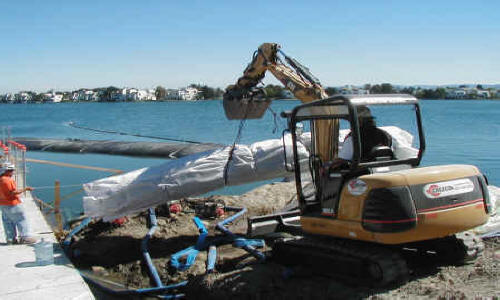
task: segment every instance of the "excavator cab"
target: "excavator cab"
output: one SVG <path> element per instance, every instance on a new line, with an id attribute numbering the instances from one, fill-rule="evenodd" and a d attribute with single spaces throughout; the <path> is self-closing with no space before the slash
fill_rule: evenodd
<path id="1" fill-rule="evenodd" d="M 299 261 L 308 266 L 316 265 L 319 269 L 343 274 L 357 280 L 364 278 L 380 286 L 406 278 L 408 271 L 401 252 L 406 248 L 424 253 L 433 252 L 456 263 L 476 258 L 482 251 L 481 241 L 467 231 L 487 222 L 491 208 L 486 179 L 477 167 L 470 165 L 446 165 L 419 167 L 425 148 L 425 141 L 421 121 L 420 109 L 417 99 L 410 95 L 337 95 L 330 98 L 317 79 L 302 65 L 282 52 L 279 45 L 266 42 L 259 47 L 243 74 L 234 85 L 227 87 L 223 103 L 228 119 L 260 118 L 268 105 L 268 100 L 256 101 L 261 94 L 253 90 L 268 70 L 303 103 L 291 111 L 282 114 L 288 121 L 291 138 L 285 137 L 285 166 L 294 171 L 299 209 L 270 215 L 248 217 L 247 236 L 273 236 L 285 232 L 294 236 L 279 238 L 273 242 L 273 258 L 286 264 Z M 292 142 L 293 154 L 286 152 Z"/>
<path id="2" fill-rule="evenodd" d="M 337 215 L 340 195 L 343 187 L 347 184 L 354 192 L 363 190 L 363 186 L 357 186 L 356 178 L 362 175 L 399 170 L 419 166 L 425 147 L 425 142 L 422 128 L 419 105 L 417 99 L 409 95 L 339 95 L 333 97 L 297 106 L 293 111 L 283 113 L 282 116 L 287 118 L 294 148 L 294 155 L 293 160 L 299 205 L 302 214 L 316 214 L 333 217 Z M 334 149 L 337 155 L 326 155 L 317 150 L 316 141 L 322 139 L 317 137 L 316 128 L 320 122 L 327 120 L 338 121 L 340 130 L 339 137 L 338 149 Z M 308 166 L 300 165 L 297 148 L 297 143 L 305 143 L 309 149 L 310 156 Z M 401 126 L 401 120 L 394 120 L 398 124 L 391 124 L 390 118 L 385 118 L 381 124 L 375 124 L 377 112 L 383 116 L 398 116 L 403 119 L 407 125 L 404 129 L 393 126 Z M 395 149 L 403 146 L 407 149 Z M 392 109 L 392 114 L 385 112 Z M 333 156 L 333 160 L 325 158 Z"/>
<path id="3" fill-rule="evenodd" d="M 294 154 L 285 157 L 285 164 L 294 170 L 299 210 L 249 218 L 248 236 L 256 236 L 279 232 L 289 234 L 274 241 L 272 257 L 278 262 L 293 265 L 298 261 L 316 271 L 327 274 L 333 273 L 381 286 L 405 280 L 409 272 L 403 254 L 408 251 L 425 254 L 430 252 L 451 263 L 462 263 L 476 258 L 483 249 L 481 240 L 468 230 L 487 222 L 491 208 L 485 177 L 474 165 L 447 165 L 419 167 L 425 147 L 419 104 L 415 97 L 408 95 L 338 95 L 333 97 L 299 105 L 290 112 L 285 112 L 281 115 L 287 119 Z M 308 149 L 309 157 L 304 159 L 303 148 Z M 323 130 L 332 125 L 340 130 Z M 325 141 L 336 146 L 331 148 L 325 147 Z"/>

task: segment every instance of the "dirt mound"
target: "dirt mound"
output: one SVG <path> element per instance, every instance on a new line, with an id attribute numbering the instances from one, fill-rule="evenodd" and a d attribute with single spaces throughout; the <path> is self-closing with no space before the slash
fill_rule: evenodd
<path id="1" fill-rule="evenodd" d="M 306 268 L 288 268 L 272 262 L 260 263 L 245 251 L 228 243 L 217 246 L 216 273 L 206 274 L 207 251 L 200 251 L 194 264 L 187 271 L 177 271 L 170 266 L 170 255 L 196 244 L 198 237 L 198 230 L 193 221 L 196 205 L 208 201 L 212 203 L 223 201 L 229 206 L 246 206 L 249 212 L 247 216 L 273 213 L 294 205 L 295 187 L 292 182 L 267 185 L 241 196 L 213 196 L 207 199 L 189 199 L 182 201 L 182 212 L 170 215 L 165 207 L 157 208 L 158 229 L 149 243 L 150 255 L 164 285 L 175 283 L 185 280 L 189 281 L 187 288 L 183 289 L 188 299 L 220 299 L 230 298 L 251 299 L 335 299 L 358 298 L 386 299 L 399 298 L 459 298 L 500 297 L 499 281 L 500 239 L 490 239 L 485 241 L 486 247 L 484 254 L 473 263 L 461 266 L 446 266 L 435 260 L 408 257 L 411 274 L 410 280 L 407 284 L 381 289 L 357 286 L 356 282 L 344 282 L 310 273 Z M 104 280 L 117 282 L 131 289 L 155 286 L 148 277 L 148 270 L 142 261 L 142 255 L 140 249 L 141 241 L 148 231 L 147 222 L 147 213 L 129 217 L 126 223 L 121 226 L 102 222 L 92 223 L 77 236 L 71 247 L 74 265 L 82 269 L 88 269 L 96 276 Z M 228 227 L 235 233 L 245 234 L 246 229 L 246 219 L 244 216 Z M 210 237 L 221 234 L 215 231 L 215 224 L 222 219 L 204 218 L 203 222 L 208 230 Z M 106 299 L 112 296 L 104 294 L 100 298 Z M 268 247 L 261 250 L 267 251 Z"/>

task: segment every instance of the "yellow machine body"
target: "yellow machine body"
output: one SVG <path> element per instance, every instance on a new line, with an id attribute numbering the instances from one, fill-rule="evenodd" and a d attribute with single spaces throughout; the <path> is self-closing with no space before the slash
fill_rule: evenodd
<path id="1" fill-rule="evenodd" d="M 464 199 L 469 195 L 482 195 L 481 184 L 474 184 L 475 193 L 465 193 L 453 195 L 445 202 L 439 204 L 439 198 L 426 200 L 436 200 L 436 206 L 429 208 L 420 208 L 414 199 L 401 199 L 401 201 L 411 201 L 416 207 L 416 225 L 411 229 L 399 232 L 375 232 L 365 229 L 363 225 L 363 216 L 367 201 L 372 190 L 383 188 L 391 188 L 406 187 L 410 190 L 416 186 L 423 186 L 420 190 L 432 183 L 455 182 L 461 179 L 483 176 L 476 167 L 468 165 L 447 165 L 443 166 L 416 168 L 393 172 L 364 175 L 356 179 L 366 182 L 366 189 L 361 195 L 355 195 L 349 191 L 348 182 L 342 189 L 337 213 L 333 215 L 301 215 L 301 224 L 304 231 L 311 234 L 318 234 L 350 239 L 368 241 L 384 244 L 399 244 L 432 239 L 443 237 L 474 228 L 487 222 L 489 216 L 485 207 L 485 200 L 481 196 Z M 414 190 L 408 194 L 415 197 Z M 424 190 L 420 196 L 425 194 Z M 468 191 L 473 187 L 468 187 Z"/>

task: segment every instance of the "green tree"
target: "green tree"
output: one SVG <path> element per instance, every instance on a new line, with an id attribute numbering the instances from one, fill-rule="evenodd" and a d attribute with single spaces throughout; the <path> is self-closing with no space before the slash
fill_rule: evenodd
<path id="1" fill-rule="evenodd" d="M 101 101 L 111 101 L 111 95 L 116 92 L 120 91 L 120 89 L 116 87 L 112 86 L 110 86 L 106 88 L 105 89 L 103 92 Z"/>
<path id="2" fill-rule="evenodd" d="M 434 89 L 427 89 L 419 90 L 417 93 L 417 97 L 423 99 L 445 99 L 446 97 L 446 89 L 442 88 L 438 88 Z"/>
<path id="3" fill-rule="evenodd" d="M 220 88 L 216 88 L 214 98 L 217 99 L 221 99 L 224 93 L 224 91 Z"/>
<path id="4" fill-rule="evenodd" d="M 384 94 L 390 94 L 395 92 L 391 84 L 389 83 L 382 83 L 381 88 L 381 93 Z"/>
<path id="5" fill-rule="evenodd" d="M 161 86 L 157 86 L 155 90 L 155 95 L 157 100 L 164 100 L 166 98 L 167 92 L 165 88 Z"/>
<path id="6" fill-rule="evenodd" d="M 43 102 L 45 97 L 43 93 L 39 93 L 35 95 L 33 99 L 34 101 L 39 102 Z"/>
<path id="7" fill-rule="evenodd" d="M 264 89 L 267 95 L 267 97 L 272 98 L 280 98 L 282 93 L 283 88 L 281 87 L 282 86 L 269 84 L 270 85 L 266 85 Z"/>
<path id="8" fill-rule="evenodd" d="M 381 94 L 382 92 L 381 86 L 377 84 L 376 85 L 372 85 L 370 88 L 370 94 Z"/>
<path id="9" fill-rule="evenodd" d="M 401 93 L 408 94 L 414 94 L 415 90 L 415 88 L 413 87 L 406 87 L 402 89 L 401 88 Z"/>
<path id="10" fill-rule="evenodd" d="M 330 96 L 332 96 L 338 93 L 338 89 L 334 87 L 327 87 L 325 90 L 326 93 Z"/>
<path id="11" fill-rule="evenodd" d="M 436 98 L 434 99 L 445 99 L 446 97 L 446 89 L 444 88 L 437 88 L 435 91 L 435 96 Z"/>

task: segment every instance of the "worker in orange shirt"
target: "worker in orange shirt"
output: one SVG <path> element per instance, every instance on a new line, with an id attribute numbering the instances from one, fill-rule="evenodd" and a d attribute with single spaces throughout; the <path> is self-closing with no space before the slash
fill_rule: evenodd
<path id="1" fill-rule="evenodd" d="M 32 244 L 38 241 L 30 235 L 28 223 L 26 219 L 23 207 L 21 203 L 20 195 L 26 191 L 30 191 L 34 188 L 27 187 L 18 191 L 16 183 L 12 178 L 13 172 L 15 171 L 15 167 L 12 163 L 6 162 L 0 167 L 0 209 L 2 213 L 2 220 L 7 242 L 7 244 L 12 244 L 16 243 L 23 244 Z"/>

